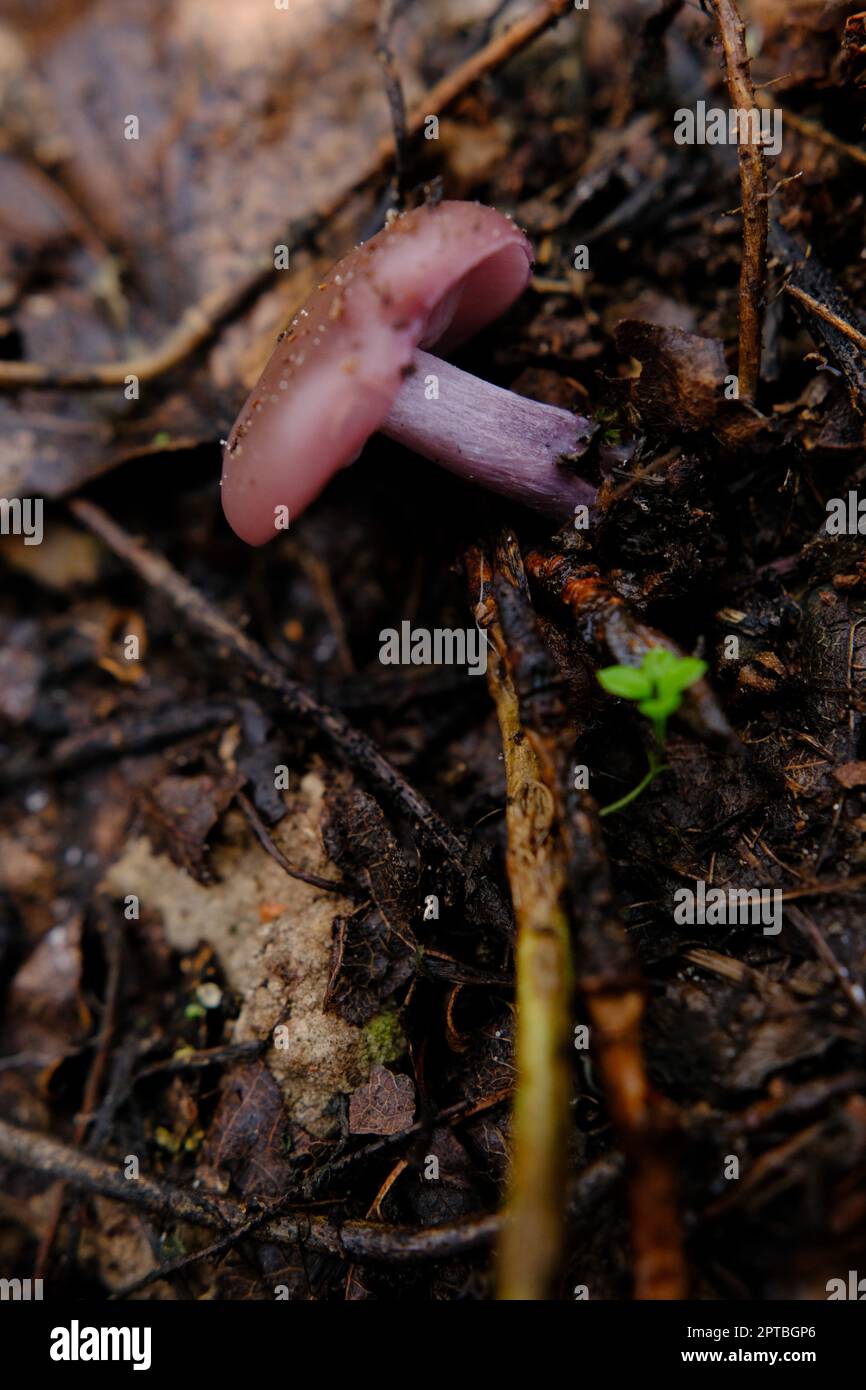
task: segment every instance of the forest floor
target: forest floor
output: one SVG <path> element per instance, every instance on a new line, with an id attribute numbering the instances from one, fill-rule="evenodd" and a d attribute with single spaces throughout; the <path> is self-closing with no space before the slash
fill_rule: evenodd
<path id="1" fill-rule="evenodd" d="M 0 224 L 0 495 L 46 500 L 42 544 L 0 536 L 0 949 L 4 992 L 0 1076 L 0 1239 L 4 1272 L 45 1277 L 57 1295 L 171 1298 L 493 1298 L 513 1148 L 542 1174 L 510 1197 L 539 1239 L 536 1297 L 818 1299 L 862 1257 L 866 1222 L 866 743 L 866 569 L 856 489 L 866 487 L 866 261 L 863 254 L 865 25 L 855 5 L 743 0 L 749 58 L 737 57 L 731 3 L 475 4 L 296 3 L 285 12 L 233 4 L 215 25 L 207 4 L 48 4 L 0 27 L 0 157 L 7 194 Z M 598 426 L 584 470 L 601 491 L 591 526 L 559 530 L 377 438 L 285 535 L 258 551 L 233 538 L 220 512 L 218 448 L 280 329 L 334 259 L 381 227 L 389 203 L 441 195 L 500 207 L 525 228 L 538 257 L 528 293 L 457 359 L 480 376 L 590 416 Z M 552 1043 L 568 1061 L 564 1091 L 540 1097 L 515 1065 L 515 934 L 548 892 L 569 944 L 552 988 L 567 1005 Z M 596 673 L 662 645 L 708 663 L 668 728 L 664 772 L 618 815 L 598 815 L 644 776 L 650 729 L 633 704 L 604 693 Z M 493 644 L 488 682 L 455 667 L 382 666 L 379 633 L 406 620 L 425 629 L 484 625 Z M 743 82 L 784 133 L 778 154 L 675 140 L 678 110 L 728 108 Z M 698 887 L 779 892 L 779 919 L 677 921 L 676 895 Z M 383 27 L 410 115 L 399 191 L 376 25 Z M 509 1117 L 520 1086 L 530 1119 L 518 1135 Z"/>

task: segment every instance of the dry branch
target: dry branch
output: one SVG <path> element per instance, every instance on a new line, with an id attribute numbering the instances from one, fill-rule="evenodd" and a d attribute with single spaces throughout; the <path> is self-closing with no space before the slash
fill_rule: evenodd
<path id="1" fill-rule="evenodd" d="M 866 351 L 866 336 L 828 307 L 822 304 L 800 288 L 789 283 L 784 286 L 785 292 L 794 298 L 810 312 L 817 315 L 845 336 L 861 351 Z"/>
<path id="2" fill-rule="evenodd" d="M 173 1219 L 217 1229 L 225 1236 L 248 1229 L 262 1240 L 304 1244 L 313 1250 L 352 1260 L 409 1263 L 426 1259 L 444 1259 L 488 1245 L 498 1232 L 499 1220 L 496 1214 L 476 1216 L 426 1229 L 389 1226 L 379 1222 L 353 1221 L 339 1222 L 317 1213 L 296 1212 L 269 1219 L 255 1229 L 250 1218 L 259 1215 L 220 1195 L 203 1196 L 142 1176 L 134 1180 L 125 1178 L 121 1164 L 111 1165 L 54 1140 L 0 1121 L 0 1158 Z"/>
<path id="3" fill-rule="evenodd" d="M 452 1258 L 489 1246 L 499 1233 L 502 1219 L 495 1213 L 475 1215 L 428 1228 L 412 1228 L 368 1221 L 332 1219 L 317 1212 L 278 1213 L 277 1205 L 244 1207 L 224 1196 L 206 1196 L 143 1176 L 135 1180 L 125 1178 L 122 1164 L 112 1165 L 39 1133 L 29 1131 L 0 1120 L 0 1161 L 73 1183 L 77 1187 L 156 1213 L 162 1217 L 219 1231 L 218 1247 L 223 1248 L 245 1233 L 265 1242 L 301 1243 L 312 1250 L 353 1261 L 404 1264 Z M 620 1179 L 622 1164 L 615 1155 L 607 1155 L 585 1168 L 565 1196 L 571 1216 L 585 1219 Z"/>
<path id="4" fill-rule="evenodd" d="M 761 346 L 768 226 L 767 180 L 765 158 L 758 137 L 757 141 L 739 139 L 738 149 L 743 221 L 743 249 L 739 289 L 739 338 L 738 371 L 740 400 L 755 400 L 760 378 Z M 757 109 L 743 24 L 734 0 L 710 0 L 719 25 L 724 53 L 728 89 L 732 106 L 739 111 L 747 112 Z M 753 133 L 750 122 L 747 126 L 750 137 Z"/>

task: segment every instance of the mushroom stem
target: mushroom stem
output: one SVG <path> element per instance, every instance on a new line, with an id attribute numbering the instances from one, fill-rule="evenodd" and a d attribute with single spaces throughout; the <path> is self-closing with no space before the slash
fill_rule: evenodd
<path id="1" fill-rule="evenodd" d="M 585 452 L 593 428 L 587 418 L 553 406 L 539 403 L 479 379 L 426 352 L 415 350 L 412 365 L 380 429 L 390 437 L 453 472 L 560 520 L 572 515 L 577 505 L 593 506 L 597 490 L 572 471 L 574 461 Z"/>

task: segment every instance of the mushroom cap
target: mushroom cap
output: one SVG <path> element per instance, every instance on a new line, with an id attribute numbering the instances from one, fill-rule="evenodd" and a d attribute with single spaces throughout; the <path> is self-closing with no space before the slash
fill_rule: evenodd
<path id="1" fill-rule="evenodd" d="M 274 537 L 277 508 L 287 506 L 292 520 L 320 493 L 333 474 L 355 460 L 368 437 L 384 423 L 418 347 L 450 350 L 499 316 L 523 293 L 532 271 L 532 250 L 526 237 L 510 219 L 492 208 L 466 201 L 446 201 L 402 214 L 365 243 L 348 253 L 329 273 L 281 336 L 262 374 L 234 424 L 223 454 L 222 497 L 226 518 L 240 538 L 256 546 Z"/>

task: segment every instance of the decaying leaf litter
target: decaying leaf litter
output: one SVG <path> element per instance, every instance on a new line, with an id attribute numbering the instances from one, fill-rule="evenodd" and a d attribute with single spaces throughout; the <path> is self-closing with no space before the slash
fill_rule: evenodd
<path id="1" fill-rule="evenodd" d="M 346 1298 L 535 1296 L 760 1298 L 823 1297 L 827 1278 L 855 1263 L 864 1232 L 863 668 L 866 625 L 862 540 L 825 534 L 826 503 L 863 483 L 863 42 L 856 8 L 743 3 L 743 41 L 732 4 L 541 6 L 455 4 L 304 7 L 272 35 L 236 6 L 234 43 L 216 42 L 201 5 L 72 7 L 1 31 L 5 174 L 16 192 L 4 217 L 1 492 L 52 497 L 42 547 L 4 536 L 2 894 L 5 994 L 2 1126 L 4 1262 L 64 1290 L 160 1297 Z M 286 536 L 259 553 L 234 544 L 219 515 L 217 445 L 278 331 L 330 261 L 378 227 L 395 198 L 435 198 L 438 189 L 512 211 L 537 248 L 534 282 L 507 319 L 463 353 L 475 373 L 593 417 L 600 507 L 592 528 L 558 533 L 378 439 Z M 642 775 L 646 732 L 633 707 L 603 694 L 594 672 L 657 646 L 701 654 L 710 668 L 670 726 L 664 774 L 619 816 L 597 817 Z M 742 82 L 784 114 L 783 152 L 763 170 L 728 146 L 677 146 L 672 114 L 700 100 L 725 108 Z M 420 627 L 482 625 L 492 643 L 488 685 L 449 667 L 390 669 L 377 661 L 379 631 L 407 618 Z M 675 924 L 673 894 L 697 882 L 781 889 L 783 931 Z M 540 1088 L 516 1089 L 514 925 L 545 960 L 557 1005 L 521 996 L 550 1026 Z M 537 1268 L 514 1262 L 499 1214 L 508 1191 L 513 1219 L 537 1237 Z M 390 131 L 397 75 L 410 111 L 397 188 Z M 140 109 L 155 136 L 125 144 L 111 116 Z M 140 401 L 116 387 L 144 361 Z M 291 270 L 273 274 L 273 245 L 291 245 Z M 423 116 L 441 110 L 440 139 L 423 140 Z M 122 1179 L 126 1154 L 139 1156 L 143 1181 Z M 141 659 L 124 661 L 123 636 L 139 635 Z M 737 371 L 748 388 L 728 400 L 724 382 Z"/>

